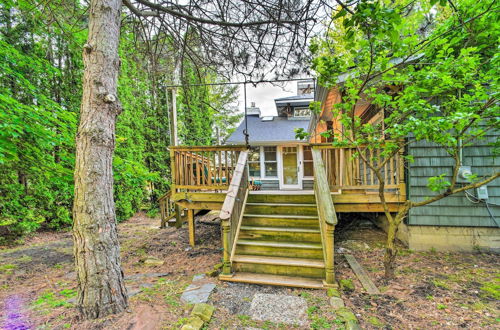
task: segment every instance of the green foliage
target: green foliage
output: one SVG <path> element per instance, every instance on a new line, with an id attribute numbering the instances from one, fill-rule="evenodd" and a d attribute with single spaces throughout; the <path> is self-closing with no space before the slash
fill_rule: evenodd
<path id="1" fill-rule="evenodd" d="M 38 3 L 25 0 L 13 0 L 0 3 L 0 223 L 0 243 L 41 228 L 57 230 L 70 227 L 72 222 L 74 147 L 81 97 L 83 67 L 81 49 L 87 38 L 86 22 L 87 10 L 84 3 L 74 0 Z M 118 221 L 127 219 L 140 209 L 155 210 L 157 198 L 167 191 L 170 184 L 169 125 L 165 85 L 172 83 L 164 72 L 173 72 L 173 65 L 167 56 L 153 56 L 140 40 L 132 22 L 126 20 L 123 25 L 120 42 L 121 71 L 118 84 L 118 92 L 123 110 L 116 123 L 116 145 L 113 163 L 116 212 Z M 235 100 L 235 88 L 219 88 L 193 87 L 181 91 L 178 104 L 181 139 L 185 144 L 211 144 L 215 142 L 214 125 L 225 127 L 219 134 L 222 140 L 240 118 L 232 114 L 236 109 L 226 106 Z M 196 65 L 186 60 L 184 76 L 188 83 L 216 81 L 217 77 L 204 72 L 198 76 Z"/>
<path id="2" fill-rule="evenodd" d="M 33 303 L 36 307 L 48 310 L 48 309 L 58 307 L 69 307 L 72 305 L 67 301 L 68 299 L 76 296 L 76 291 L 72 289 L 62 289 L 58 294 L 52 291 L 46 291 L 37 298 Z"/>
<path id="3" fill-rule="evenodd" d="M 497 275 L 493 280 L 489 282 L 485 282 L 481 287 L 480 289 L 482 293 L 483 296 L 497 301 L 500 300 L 500 275 Z"/>
<path id="4" fill-rule="evenodd" d="M 75 58 L 74 41 L 80 36 L 76 32 L 74 38 L 64 39 L 59 35 L 49 35 L 49 28 L 36 18 L 40 13 L 33 9 L 29 2 L 15 1 L 0 4 L 0 20 L 7 23 L 0 27 L 0 91 L 0 192 L 0 232 L 3 239 L 36 230 L 43 225 L 49 228 L 59 228 L 71 223 L 70 211 L 72 194 L 72 169 L 74 161 L 73 149 L 74 131 L 76 124 L 76 109 L 71 104 L 80 93 L 70 90 L 71 85 L 64 85 L 68 63 L 79 63 Z M 79 82 L 74 80 L 72 85 Z"/>
<path id="5" fill-rule="evenodd" d="M 363 1 L 349 11 L 341 8 L 332 27 L 323 37 L 314 40 L 311 47 L 314 56 L 312 67 L 319 74 L 318 81 L 326 87 L 338 86 L 343 94 L 342 103 L 334 105 L 331 110 L 341 123 L 343 130 L 323 133 L 333 138 L 335 145 L 367 145 L 369 149 L 380 148 L 383 156 L 394 156 L 402 147 L 401 141 L 413 142 L 423 140 L 445 150 L 460 167 L 459 148 L 472 145 L 489 131 L 500 130 L 498 98 L 499 69 L 498 42 L 500 35 L 498 12 L 492 7 L 493 1 L 460 0 L 450 9 L 446 1 L 416 1 L 409 8 L 406 1 Z M 359 102 L 368 98 L 373 105 L 384 111 L 384 121 L 363 121 L 358 117 Z M 456 187 L 449 171 L 441 175 L 428 178 L 428 188 L 439 195 Z M 493 149 L 498 151 L 500 142 L 496 141 Z"/>

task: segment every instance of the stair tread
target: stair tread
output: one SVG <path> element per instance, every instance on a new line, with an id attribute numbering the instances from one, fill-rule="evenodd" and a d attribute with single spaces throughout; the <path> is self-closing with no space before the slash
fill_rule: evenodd
<path id="1" fill-rule="evenodd" d="M 266 246 L 280 247 L 291 248 L 296 248 L 317 249 L 322 249 L 322 244 L 296 242 L 276 241 L 245 240 L 239 239 L 236 244 L 243 245 Z"/>
<path id="2" fill-rule="evenodd" d="M 263 217 L 281 219 L 306 219 L 317 220 L 319 216 L 307 215 L 284 215 L 268 214 L 270 215 L 264 214 L 244 214 L 243 218 L 244 217 Z"/>
<path id="3" fill-rule="evenodd" d="M 306 233 L 320 233 L 320 229 L 307 228 L 285 227 L 262 226 L 250 226 L 242 225 L 241 228 L 243 230 L 251 230 L 270 231 L 285 232 Z"/>
<path id="4" fill-rule="evenodd" d="M 305 206 L 316 206 L 316 204 L 312 203 L 273 203 L 251 202 L 247 202 L 246 205 L 259 206 L 298 206 L 296 207 Z"/>
<path id="5" fill-rule="evenodd" d="M 322 280 L 309 278 L 288 276 L 253 273 L 247 273 L 241 272 L 234 275 L 235 276 L 220 278 L 227 281 L 249 283 L 255 284 L 272 285 L 282 286 L 297 287 L 319 289 L 323 289 L 323 284 Z"/>
<path id="6" fill-rule="evenodd" d="M 309 267 L 320 268 L 324 268 L 324 261 L 317 259 L 295 258 L 265 256 L 251 255 L 235 255 L 233 259 L 234 262 L 251 263 L 274 265 L 296 266 Z"/>

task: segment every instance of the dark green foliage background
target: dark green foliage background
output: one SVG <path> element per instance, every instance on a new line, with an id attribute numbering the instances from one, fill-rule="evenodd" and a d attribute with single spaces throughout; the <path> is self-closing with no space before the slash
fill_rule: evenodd
<path id="1" fill-rule="evenodd" d="M 51 1 L 37 6 L 30 1 L 8 1 L 0 3 L 0 242 L 40 229 L 61 229 L 70 227 L 72 222 L 71 212 L 73 193 L 74 145 L 81 97 L 83 67 L 81 52 L 87 36 L 85 10 L 78 0 Z M 131 22 L 124 21 L 120 43 L 121 70 L 118 91 L 123 110 L 116 125 L 116 149 L 113 164 L 114 168 L 116 212 L 119 221 L 127 219 L 140 209 L 155 209 L 157 198 L 169 189 L 169 122 L 165 96 L 169 66 L 167 59 L 155 58 L 154 63 L 146 51 L 139 45 Z M 209 107 L 213 99 L 223 107 L 235 99 L 235 90 L 214 91 L 202 86 L 182 89 L 178 104 L 179 120 L 182 124 L 180 135 L 183 144 L 210 144 L 215 141 L 212 126 L 222 118 Z M 215 77 L 195 73 L 194 64 L 186 62 L 183 77 L 184 82 L 201 82 Z M 234 124 L 239 118 L 231 113 L 223 113 L 222 121 Z M 162 72 L 151 68 L 163 67 Z"/>

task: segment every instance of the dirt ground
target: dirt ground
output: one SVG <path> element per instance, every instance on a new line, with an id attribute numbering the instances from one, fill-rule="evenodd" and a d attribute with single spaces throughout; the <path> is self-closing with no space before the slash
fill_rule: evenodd
<path id="1" fill-rule="evenodd" d="M 76 293 L 76 276 L 73 269 L 72 242 L 70 233 L 38 233 L 17 247 L 0 249 L 0 328 L 7 329 L 179 329 L 192 308 L 181 303 L 180 296 L 183 290 L 191 281 L 192 276 L 212 270 L 221 260 L 220 229 L 216 217 L 210 214 L 197 217 L 197 247 L 189 247 L 187 229 L 158 229 L 159 221 L 140 213 L 119 226 L 122 260 L 128 290 L 131 295 L 129 312 L 92 322 L 79 320 L 74 305 Z M 355 226 L 339 227 L 336 239 L 336 251 L 352 253 L 367 270 L 382 294 L 368 296 L 340 252 L 336 256 L 336 274 L 338 279 L 353 279 L 355 291 L 342 293 L 346 306 L 352 309 L 358 318 L 362 327 L 368 329 L 450 329 L 465 328 L 469 329 L 500 328 L 500 272 L 498 255 L 477 252 L 473 254 L 453 253 L 440 253 L 435 251 L 417 252 L 402 249 L 398 261 L 397 279 L 389 284 L 384 281 L 382 263 L 384 234 L 365 221 L 358 221 Z M 268 329 L 291 328 L 282 324 L 252 321 L 247 313 L 254 293 L 280 293 L 304 297 L 308 303 L 309 329 L 343 328 L 329 304 L 325 291 L 282 288 L 220 282 L 215 280 L 217 287 L 209 300 L 217 309 L 206 329 L 240 329 L 255 328 Z M 163 265 L 147 265 L 144 261 L 152 258 L 164 261 Z"/>

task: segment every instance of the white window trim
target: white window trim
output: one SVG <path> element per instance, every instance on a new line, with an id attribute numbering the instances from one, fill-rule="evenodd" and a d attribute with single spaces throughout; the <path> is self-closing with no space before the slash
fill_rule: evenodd
<path id="1" fill-rule="evenodd" d="M 302 155 L 302 149 L 301 145 L 295 144 L 284 144 L 277 147 L 278 152 L 278 164 L 279 186 L 279 190 L 286 190 L 288 189 L 293 190 L 297 189 L 298 190 L 303 190 L 303 172 L 301 163 Z M 283 166 L 282 160 L 283 156 L 283 147 L 297 147 L 297 157 L 299 170 L 298 175 L 298 183 L 296 187 L 284 187 Z"/>
<path id="2" fill-rule="evenodd" d="M 259 147 L 259 159 L 258 163 L 260 164 L 260 175 L 259 177 L 253 176 L 250 175 L 250 163 L 257 163 L 257 161 L 247 161 L 247 169 L 248 177 L 256 179 L 261 180 L 262 174 L 262 147 Z"/>
<path id="3" fill-rule="evenodd" d="M 280 168 L 279 161 L 278 146 L 258 146 L 259 150 L 259 156 L 260 172 L 260 176 L 256 177 L 257 176 L 250 176 L 249 170 L 249 166 L 247 166 L 248 175 L 256 180 L 260 180 L 261 181 L 265 180 L 272 181 L 279 181 L 279 166 Z M 272 161 L 277 163 L 277 175 L 275 176 L 266 176 L 265 173 L 265 156 L 264 147 L 272 147 L 276 148 L 276 161 Z M 257 163 L 256 161 L 253 163 Z"/>
<path id="4" fill-rule="evenodd" d="M 304 175 L 305 171 L 304 165 L 306 161 L 304 159 L 304 145 L 302 145 L 301 148 L 302 153 L 301 156 L 301 163 L 302 179 L 305 180 L 314 180 L 314 175 L 312 176 L 306 176 Z M 313 168 L 314 166 L 314 164 L 312 160 L 311 160 L 307 162 L 309 162 L 313 163 Z M 312 147 L 311 148 L 312 150 Z"/>
<path id="5" fill-rule="evenodd" d="M 311 116 L 311 110 L 307 107 L 296 107 L 293 112 L 294 112 L 293 117 L 294 118 L 310 118 Z M 309 115 L 305 116 L 296 116 L 296 111 L 299 110 L 303 110 L 305 109 L 309 110 Z"/>
<path id="6" fill-rule="evenodd" d="M 261 178 L 272 180 L 279 180 L 278 160 L 278 147 L 276 146 L 261 146 L 261 155 L 260 159 L 261 161 Z M 267 147 L 275 147 L 276 159 L 275 161 L 267 161 L 269 162 L 273 162 L 277 164 L 277 175 L 275 176 L 266 176 L 265 171 L 265 153 L 264 148 Z"/>

